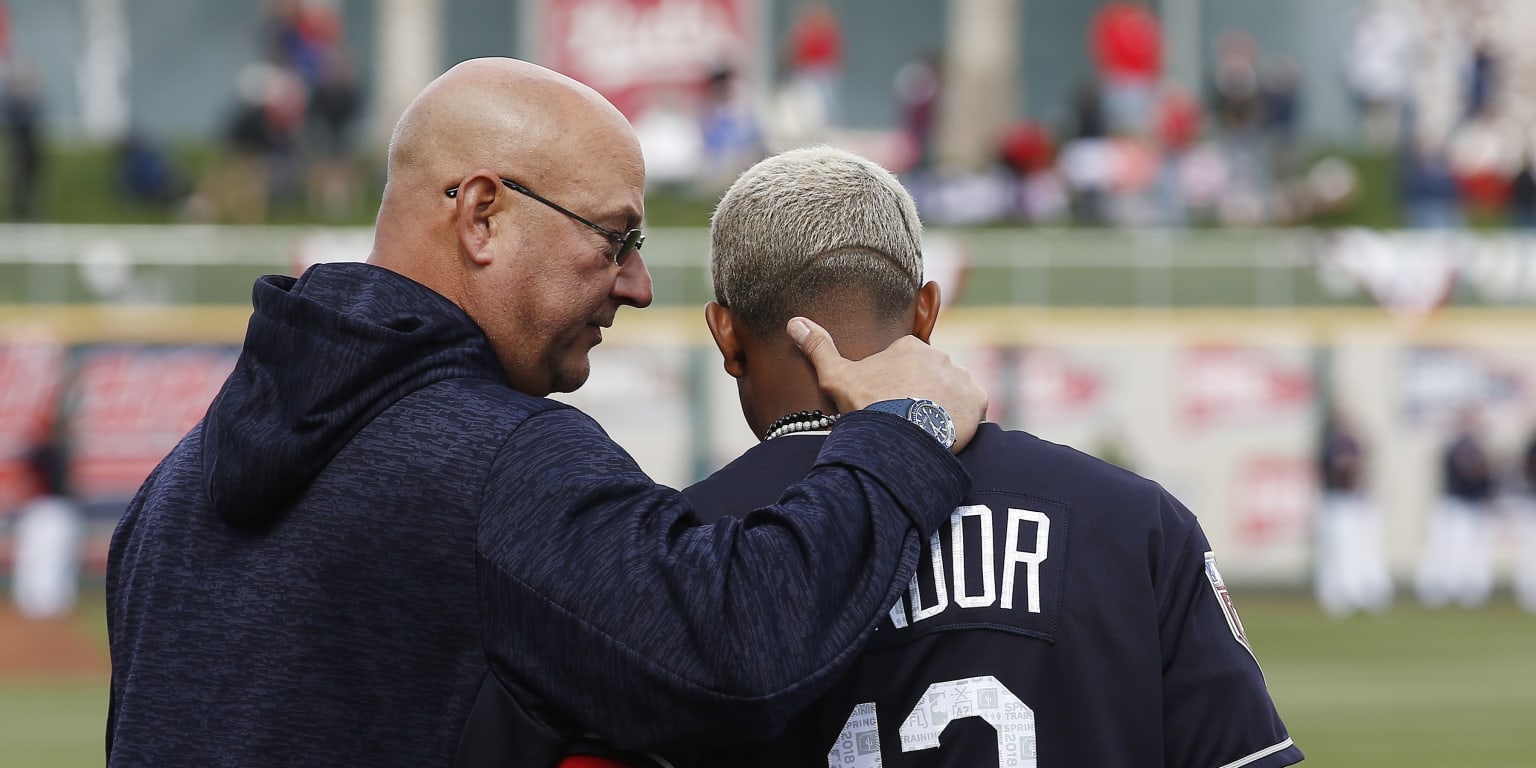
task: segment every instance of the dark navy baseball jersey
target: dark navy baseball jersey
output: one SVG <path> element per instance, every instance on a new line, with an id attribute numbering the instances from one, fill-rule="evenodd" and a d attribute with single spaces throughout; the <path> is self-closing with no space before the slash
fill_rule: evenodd
<path id="1" fill-rule="evenodd" d="M 703 757 L 704 764 L 754 766 L 828 766 L 854 768 L 1169 766 L 1184 768 L 1276 768 L 1303 759 L 1279 718 L 1211 548 L 1194 515 L 1154 482 L 1067 447 L 985 423 L 961 457 L 973 479 L 973 492 L 933 538 L 907 594 L 891 610 L 851 672 L 775 741 Z M 811 468 L 824 437 L 794 433 L 759 444 L 716 474 L 684 491 L 704 509 L 740 508 L 750 526 L 749 510 L 772 503 Z"/>

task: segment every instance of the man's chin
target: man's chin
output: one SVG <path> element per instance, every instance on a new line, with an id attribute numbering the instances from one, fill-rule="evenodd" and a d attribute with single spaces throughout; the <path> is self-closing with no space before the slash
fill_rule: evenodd
<path id="1" fill-rule="evenodd" d="M 569 393 L 575 391 L 585 384 L 590 376 L 590 361 L 583 356 L 581 363 L 555 372 L 551 382 L 551 392 Z"/>

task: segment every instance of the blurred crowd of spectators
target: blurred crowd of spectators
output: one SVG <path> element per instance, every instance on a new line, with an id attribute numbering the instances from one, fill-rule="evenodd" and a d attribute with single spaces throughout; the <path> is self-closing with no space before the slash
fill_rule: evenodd
<path id="1" fill-rule="evenodd" d="M 659 94 L 635 119 L 654 187 L 712 201 L 737 173 L 768 153 L 817 142 L 838 144 L 875 158 L 902 175 L 929 220 L 937 224 L 1014 223 L 1155 226 L 1292 224 L 1350 204 L 1361 188 L 1357 170 L 1342 158 L 1313 159 L 1299 141 L 1306 83 L 1293 51 L 1263 50 L 1253 35 L 1239 29 L 1221 30 L 1201 65 L 1201 82 L 1179 82 L 1164 67 L 1162 19 L 1148 0 L 1104 0 L 1081 35 L 1094 69 L 1063 103 L 1039 115 L 1021 115 L 997 134 L 988 167 L 953 167 L 936 151 L 948 82 L 940 52 L 912 59 L 892 75 L 895 112 L 890 130 L 858 130 L 844 124 L 844 29 L 833 6 L 822 0 L 804 0 L 771 58 L 777 65 L 764 89 L 756 75 L 724 62 L 692 85 Z M 1523 40 L 1536 26 L 1536 4 L 1523 0 L 1366 0 L 1349 22 L 1349 42 L 1333 65 L 1354 100 L 1366 145 L 1392 157 L 1399 223 L 1415 227 L 1455 227 L 1491 218 L 1521 227 L 1536 227 L 1536 98 L 1514 86 L 1536 66 Z M 114 183 L 128 200 L 173 211 L 188 220 L 267 222 L 275 210 L 299 210 L 317 219 L 355 220 L 364 180 L 356 137 L 366 92 L 345 42 L 337 0 L 265 0 L 259 52 L 233 82 L 214 157 L 193 167 L 131 127 L 117 148 Z M 45 163 L 38 71 L 6 57 L 5 0 L 0 0 L 0 110 L 5 218 L 26 220 L 38 216 L 39 183 Z"/>
<path id="2" fill-rule="evenodd" d="M 224 119 L 221 162 L 199 184 L 189 204 L 190 216 L 259 224 L 267 219 L 272 206 L 305 206 L 321 219 L 343 219 L 360 204 L 361 171 L 355 134 L 364 96 L 357 67 L 345 43 L 341 20 L 334 3 L 328 0 L 269 0 L 260 60 L 248 64 L 239 72 L 233 103 Z"/>
<path id="3" fill-rule="evenodd" d="M 681 97 L 674 109 L 650 109 L 637 119 L 651 178 L 659 186 L 693 188 L 704 198 L 717 193 L 739 171 L 765 154 L 812 142 L 837 143 L 867 154 L 901 174 L 928 220 L 949 225 L 1003 221 L 1052 224 L 1149 225 L 1290 223 L 1345 202 L 1356 186 L 1353 169 L 1339 159 L 1305 167 L 1297 144 L 1301 79 L 1297 61 L 1285 54 L 1262 55 L 1251 35 L 1235 29 L 1222 34 L 1202 88 L 1176 82 L 1163 74 L 1161 24 L 1151 5 L 1141 0 L 1111 0 L 1100 6 L 1084 39 L 1095 60 L 1095 76 L 1080 85 L 1057 121 L 1023 117 L 1005 128 L 995 142 L 994 163 L 985 168 L 951 168 L 938 161 L 935 146 L 946 82 L 941 55 L 914 58 L 895 73 L 896 129 L 886 132 L 853 130 L 840 123 L 841 32 L 836 14 L 822 3 L 803 4 L 778 56 L 784 63 L 765 102 L 756 105 L 729 68 L 713 72 L 693 113 Z"/>
<path id="4" fill-rule="evenodd" d="M 1199 83 L 1178 82 L 1163 68 L 1163 23 L 1146 0 L 1109 0 L 1099 6 L 1083 39 L 1094 61 L 1094 74 L 1050 117 L 1023 116 L 1000 132 L 991 168 L 952 168 L 937 160 L 935 142 L 946 81 L 941 55 L 923 56 L 902 67 L 892 80 L 897 109 L 894 132 L 860 132 L 839 124 L 841 35 L 836 14 L 822 3 L 804 4 L 778 55 L 783 64 L 765 102 L 756 103 L 726 67 L 711 74 L 704 97 L 642 115 L 638 122 L 655 181 L 665 187 L 691 186 L 706 198 L 759 156 L 816 140 L 842 144 L 870 155 L 902 174 L 929 221 L 966 225 L 999 221 L 1051 224 L 1174 226 L 1193 224 L 1255 225 L 1304 223 L 1354 202 L 1362 184 L 1357 169 L 1342 157 L 1311 158 L 1299 139 L 1305 93 L 1301 65 L 1290 51 L 1263 51 L 1253 35 L 1239 28 L 1219 32 Z M 1525 31 L 1536 29 L 1536 4 L 1517 0 L 1368 0 L 1349 21 L 1349 43 L 1333 64 L 1357 107 L 1367 148 L 1391 156 L 1401 224 L 1416 227 L 1460 226 L 1479 213 L 1520 226 L 1536 226 L 1536 98 L 1512 87 L 1522 73 L 1536 74 L 1536 57 L 1526 52 Z"/>
<path id="5" fill-rule="evenodd" d="M 362 160 L 355 136 L 365 96 L 357 67 L 346 45 L 336 0 L 265 0 L 257 57 L 240 70 L 211 152 L 202 157 L 179 156 L 170 146 L 129 125 L 114 142 L 110 182 L 122 199 L 135 206 L 161 210 L 182 220 L 257 224 L 269 221 L 275 209 L 295 210 L 318 220 L 355 220 L 362 203 Z M 0 167 L 5 183 L 4 218 L 23 221 L 38 218 L 46 156 L 40 71 L 28 61 L 8 53 L 5 3 L 0 0 L 0 118 L 5 152 Z"/>
<path id="6" fill-rule="evenodd" d="M 1536 146 L 1536 98 L 1516 86 L 1536 65 L 1525 42 L 1536 25 L 1536 5 L 1518 0 L 1371 0 L 1357 20 L 1346 64 L 1347 82 L 1359 108 L 1368 142 L 1398 156 L 1398 185 L 1406 226 L 1425 228 L 1460 227 L 1475 215 L 1521 227 L 1536 226 L 1536 182 L 1532 176 L 1532 153 Z"/>

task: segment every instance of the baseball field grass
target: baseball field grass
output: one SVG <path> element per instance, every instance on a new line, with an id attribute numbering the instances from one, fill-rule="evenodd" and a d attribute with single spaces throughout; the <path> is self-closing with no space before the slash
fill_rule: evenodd
<path id="1" fill-rule="evenodd" d="M 1340 620 L 1324 617 L 1304 595 L 1247 594 L 1237 589 L 1238 605 L 1275 699 L 1294 739 L 1308 755 L 1306 766 L 1341 768 L 1527 767 L 1536 762 L 1536 616 L 1520 611 L 1506 598 L 1483 609 L 1429 611 L 1402 601 L 1386 614 Z M 49 680 L 25 675 L 0 677 L 0 764 L 22 768 L 71 768 L 101 765 L 107 685 L 103 675 Z M 80 622 L 82 631 L 100 637 L 100 624 L 87 615 Z M 85 608 L 99 613 L 99 602 Z"/>

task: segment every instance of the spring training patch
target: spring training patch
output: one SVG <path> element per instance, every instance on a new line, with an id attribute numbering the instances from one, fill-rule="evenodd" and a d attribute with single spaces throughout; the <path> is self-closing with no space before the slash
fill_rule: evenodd
<path id="1" fill-rule="evenodd" d="M 1252 649 L 1234 603 L 1218 569 L 1213 551 L 1207 551 L 1204 555 L 1205 573 L 1226 619 L 1233 636 L 1252 654 Z"/>

